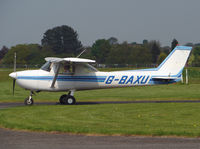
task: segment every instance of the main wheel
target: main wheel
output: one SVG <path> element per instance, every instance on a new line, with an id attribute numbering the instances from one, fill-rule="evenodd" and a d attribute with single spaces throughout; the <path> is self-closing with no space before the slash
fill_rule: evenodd
<path id="1" fill-rule="evenodd" d="M 59 100 L 60 102 L 60 104 L 71 105 L 75 104 L 76 102 L 75 98 L 73 96 L 64 94 L 64 95 L 61 96 Z"/>
<path id="2" fill-rule="evenodd" d="M 66 101 L 67 95 L 65 94 L 61 96 L 59 100 L 60 104 L 66 104 Z"/>
<path id="3" fill-rule="evenodd" d="M 34 103 L 33 98 L 31 97 L 32 98 L 28 97 L 24 100 L 24 104 L 27 105 L 33 105 Z M 30 98 L 30 99 L 29 100 L 29 98 Z"/>
<path id="4" fill-rule="evenodd" d="M 70 95 L 68 95 L 66 100 L 66 104 L 71 105 L 77 104 L 76 103 L 76 101 L 74 97 Z"/>

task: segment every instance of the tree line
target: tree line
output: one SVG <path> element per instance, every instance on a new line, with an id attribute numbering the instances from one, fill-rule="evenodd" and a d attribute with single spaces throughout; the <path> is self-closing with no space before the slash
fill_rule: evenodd
<path id="1" fill-rule="evenodd" d="M 155 40 L 149 41 L 145 39 L 140 43 L 133 42 L 131 43 L 124 42 L 119 44 L 117 37 L 111 37 L 108 39 L 99 39 L 94 42 L 92 46 L 84 47 L 79 40 L 77 32 L 71 27 L 66 25 L 61 25 L 48 30 L 44 33 L 40 44 L 19 44 L 10 48 L 10 49 L 5 46 L 4 45 L 0 51 L 0 64 L 13 64 L 13 59 L 15 51 L 17 54 L 17 64 L 40 64 L 44 63 L 44 57 L 75 57 L 82 51 L 85 49 L 87 50 L 80 56 L 83 58 L 87 58 L 96 60 L 100 64 L 158 64 L 162 62 L 169 53 L 179 42 L 175 39 L 171 42 L 171 46 L 163 47 L 161 46 L 160 42 Z M 200 66 L 200 44 L 187 43 L 186 45 L 194 47 L 189 61 L 189 64 L 197 66 Z"/>

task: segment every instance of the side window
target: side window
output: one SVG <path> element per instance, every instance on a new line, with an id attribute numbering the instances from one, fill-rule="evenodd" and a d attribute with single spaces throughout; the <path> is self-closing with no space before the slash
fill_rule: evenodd
<path id="1" fill-rule="evenodd" d="M 98 70 L 92 66 L 88 64 L 77 64 L 76 67 L 76 73 L 88 73 L 97 72 Z"/>
<path id="2" fill-rule="evenodd" d="M 59 74 L 70 74 L 70 75 L 74 74 L 74 69 L 75 71 L 74 66 L 74 65 L 68 62 L 64 62 L 66 63 L 61 63 L 60 66 Z"/>

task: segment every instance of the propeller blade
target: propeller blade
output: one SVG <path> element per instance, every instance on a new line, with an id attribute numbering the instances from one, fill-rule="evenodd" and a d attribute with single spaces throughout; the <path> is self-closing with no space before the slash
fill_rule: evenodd
<path id="1" fill-rule="evenodd" d="M 14 95 L 15 85 L 16 79 L 13 79 L 13 97 Z"/>

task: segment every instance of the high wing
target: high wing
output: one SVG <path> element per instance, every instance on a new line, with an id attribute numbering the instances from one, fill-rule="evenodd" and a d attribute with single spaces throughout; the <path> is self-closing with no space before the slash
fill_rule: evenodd
<path id="1" fill-rule="evenodd" d="M 46 61 L 55 62 L 62 62 L 66 61 L 66 62 L 81 63 L 94 63 L 97 61 L 93 60 L 80 58 L 71 58 L 73 57 L 69 58 L 64 58 L 50 57 L 46 57 L 45 59 Z"/>
<path id="2" fill-rule="evenodd" d="M 46 61 L 58 63 L 58 66 L 56 72 L 55 70 L 55 74 L 51 85 L 51 88 L 54 88 L 55 83 L 57 78 L 60 67 L 60 62 L 65 62 L 80 63 L 95 63 L 95 60 L 86 59 L 80 58 L 71 58 L 73 57 L 69 58 L 64 58 L 50 57 L 46 57 L 45 59 Z"/>

